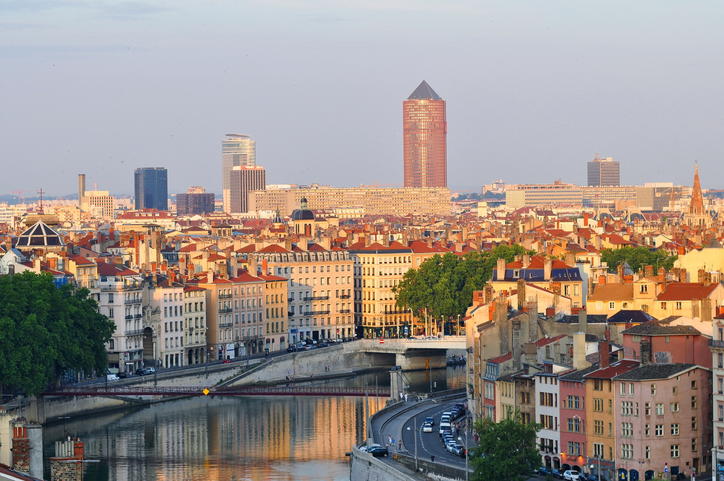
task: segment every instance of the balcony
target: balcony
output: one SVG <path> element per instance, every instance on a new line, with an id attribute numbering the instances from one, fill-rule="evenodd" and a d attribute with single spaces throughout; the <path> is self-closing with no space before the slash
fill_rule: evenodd
<path id="1" fill-rule="evenodd" d="M 713 340 L 713 339 L 709 341 L 710 348 L 711 347 L 713 348 L 724 349 L 724 340 Z"/>
<path id="2" fill-rule="evenodd" d="M 218 328 L 229 328 L 233 327 L 233 322 L 224 322 L 226 323 L 222 323 L 218 324 Z"/>
<path id="3" fill-rule="evenodd" d="M 310 301 L 325 300 L 329 300 L 329 295 L 324 295 L 326 296 L 320 296 L 304 297 L 302 300 L 306 302 Z"/>
<path id="4" fill-rule="evenodd" d="M 330 310 L 320 310 L 318 311 L 310 311 L 304 312 L 304 316 L 311 316 L 322 315 L 326 315 L 330 314 Z"/>
<path id="5" fill-rule="evenodd" d="M 135 305 L 143 303 L 141 298 L 125 298 L 124 300 L 124 304 L 129 305 Z"/>
<path id="6" fill-rule="evenodd" d="M 125 320 L 131 320 L 133 319 L 133 315 L 126 315 L 125 318 Z"/>
<path id="7" fill-rule="evenodd" d="M 405 314 L 409 314 L 409 311 L 407 310 L 393 310 L 391 311 L 386 311 L 382 314 L 387 315 L 394 315 Z"/>
<path id="8" fill-rule="evenodd" d="M 132 336 L 142 335 L 143 333 L 143 329 L 136 329 L 134 330 L 128 330 L 124 332 L 125 336 L 129 337 Z"/>
<path id="9" fill-rule="evenodd" d="M 143 315 L 141 314 L 135 314 L 134 317 L 135 319 L 139 319 L 143 318 Z"/>
<path id="10" fill-rule="evenodd" d="M 232 298 L 232 294 L 230 293 L 228 294 L 219 294 L 218 297 L 220 299 L 228 299 Z"/>
<path id="11" fill-rule="evenodd" d="M 339 311 L 342 314 L 347 314 L 351 313 L 351 310 L 349 309 L 343 309 Z"/>
<path id="12" fill-rule="evenodd" d="M 218 313 L 223 314 L 227 313 L 231 313 L 232 312 L 232 308 L 230 307 L 222 307 L 224 308 L 219 308 Z"/>
<path id="13" fill-rule="evenodd" d="M 340 295 L 339 298 L 342 299 L 347 299 L 351 298 L 351 295 L 347 294 L 343 294 L 345 295 Z"/>

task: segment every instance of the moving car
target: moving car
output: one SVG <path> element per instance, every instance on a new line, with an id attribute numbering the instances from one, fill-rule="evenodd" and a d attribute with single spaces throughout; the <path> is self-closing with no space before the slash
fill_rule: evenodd
<path id="1" fill-rule="evenodd" d="M 426 417 L 424 422 L 427 423 L 428 423 L 432 426 L 434 426 L 435 422 L 433 417 L 429 416 L 431 417 Z"/>
<path id="2" fill-rule="evenodd" d="M 422 432 L 425 433 L 432 433 L 433 431 L 433 425 L 427 422 L 424 422 L 422 425 Z"/>

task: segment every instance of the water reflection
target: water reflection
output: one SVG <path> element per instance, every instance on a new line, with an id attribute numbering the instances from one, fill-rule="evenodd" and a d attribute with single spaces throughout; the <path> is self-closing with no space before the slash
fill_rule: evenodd
<path id="1" fill-rule="evenodd" d="M 384 398 L 342 397 L 276 397 L 204 398 L 200 397 L 169 402 L 145 408 L 74 420 L 45 429 L 46 455 L 51 454 L 52 443 L 64 437 L 65 433 L 79 436 L 86 444 L 87 456 L 101 461 L 88 466 L 86 480 L 111 481 L 245 480 L 256 481 L 340 481 L 349 479 L 349 467 L 345 454 L 353 444 L 365 438 L 367 417 L 384 406 Z M 432 380 L 436 390 L 462 386 L 460 370 L 432 371 Z M 385 373 L 344 380 L 328 381 L 329 384 L 360 385 L 389 385 L 389 376 Z M 417 390 L 425 392 L 430 386 L 429 372 L 408 373 L 409 384 Z"/>

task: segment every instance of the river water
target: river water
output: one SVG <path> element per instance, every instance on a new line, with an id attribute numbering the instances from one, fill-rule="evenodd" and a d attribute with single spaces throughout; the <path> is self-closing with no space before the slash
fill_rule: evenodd
<path id="1" fill-rule="evenodd" d="M 114 412 L 85 419 L 59 420 L 44 430 L 45 457 L 52 455 L 53 443 L 68 435 L 79 436 L 86 446 L 86 457 L 99 461 L 87 464 L 85 481 L 349 481 L 349 465 L 345 453 L 366 437 L 366 421 L 369 415 L 384 407 L 385 399 L 370 397 L 281 397 L 191 398 L 158 404 L 148 407 Z M 427 372 L 405 373 L 413 393 L 464 387 L 464 368 L 449 368 L 432 372 L 432 380 Z M 379 373 L 326 382 L 331 385 L 360 386 L 389 385 L 389 374 Z M 46 479 L 50 479 L 48 463 L 46 461 Z"/>

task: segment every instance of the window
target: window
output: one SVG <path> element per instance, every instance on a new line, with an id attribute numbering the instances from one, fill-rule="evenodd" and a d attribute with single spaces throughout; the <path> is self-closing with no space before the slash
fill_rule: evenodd
<path id="1" fill-rule="evenodd" d="M 644 431 L 644 435 L 647 437 L 651 436 L 650 435 L 650 426 L 649 424 L 645 424 Z"/>
<path id="2" fill-rule="evenodd" d="M 674 403 L 670 403 L 670 406 L 671 412 L 679 412 L 679 403 L 677 402 L 672 402 Z"/>
<path id="3" fill-rule="evenodd" d="M 593 387 L 594 391 L 603 391 L 603 380 L 599 379 L 594 379 L 594 385 Z"/>
<path id="4" fill-rule="evenodd" d="M 678 423 L 675 423 L 671 424 L 671 435 L 679 435 L 679 425 Z"/>
<path id="5" fill-rule="evenodd" d="M 623 459 L 631 459 L 633 456 L 633 445 L 631 444 L 622 444 L 621 449 L 621 455 Z"/>
<path id="6" fill-rule="evenodd" d="M 677 444 L 672 444 L 670 448 L 670 454 L 672 458 L 678 458 L 679 456 L 679 445 Z"/>
<path id="7" fill-rule="evenodd" d="M 576 432 L 576 433 L 580 432 L 581 424 L 581 420 L 578 418 L 573 417 L 575 418 L 568 418 L 568 431 L 571 432 Z"/>
<path id="8" fill-rule="evenodd" d="M 599 443 L 594 443 L 593 448 L 594 446 L 594 457 L 599 458 L 603 458 L 604 448 L 603 444 Z"/>
<path id="9" fill-rule="evenodd" d="M 681 301 L 677 301 L 675 304 L 676 311 L 677 310 L 681 310 L 682 308 L 682 303 Z"/>
<path id="10" fill-rule="evenodd" d="M 655 425 L 655 435 L 659 437 L 663 436 L 664 432 L 664 425 L 662 424 L 659 424 Z"/>
<path id="11" fill-rule="evenodd" d="M 615 309 L 615 302 L 611 301 L 610 303 L 609 301 L 609 309 L 611 310 Z"/>
<path id="12" fill-rule="evenodd" d="M 597 412 L 602 412 L 603 410 L 603 399 L 599 398 L 594 398 L 594 401 L 593 410 Z"/>
<path id="13" fill-rule="evenodd" d="M 569 440 L 568 445 L 568 455 L 577 456 L 581 455 L 581 447 L 580 443 L 576 442 L 570 442 Z"/>
<path id="14" fill-rule="evenodd" d="M 633 435 L 633 424 L 631 423 L 622 423 L 622 428 L 621 432 L 623 437 L 632 437 Z"/>
<path id="15" fill-rule="evenodd" d="M 604 433 L 604 426 L 603 421 L 599 420 L 595 420 L 594 423 L 594 434 L 599 435 L 603 435 Z"/>
<path id="16" fill-rule="evenodd" d="M 692 438 L 691 443 L 691 448 L 692 452 L 696 452 L 697 450 L 697 440 L 696 438 Z"/>
<path id="17" fill-rule="evenodd" d="M 691 430 L 693 431 L 697 431 L 698 428 L 697 423 L 697 418 L 698 417 L 694 416 L 691 419 Z"/>
<path id="18" fill-rule="evenodd" d="M 645 414 L 646 416 L 650 416 L 651 414 L 651 404 L 648 402 L 646 402 L 645 405 Z"/>
<path id="19" fill-rule="evenodd" d="M 691 399 L 691 408 L 693 409 L 697 409 L 697 398 L 696 396 L 692 396 Z"/>
<path id="20" fill-rule="evenodd" d="M 691 384 L 690 382 L 691 388 L 692 390 L 696 390 L 697 388 L 697 381 L 695 380 L 691 380 Z"/>
<path id="21" fill-rule="evenodd" d="M 665 310 L 667 305 L 666 302 L 661 302 L 661 309 L 664 310 Z"/>
<path id="22" fill-rule="evenodd" d="M 650 446 L 645 446 L 644 451 L 644 455 L 646 459 L 650 459 Z"/>
<path id="23" fill-rule="evenodd" d="M 662 403 L 656 403 L 656 415 L 661 416 L 665 415 L 664 414 L 664 404 Z"/>
<path id="24" fill-rule="evenodd" d="M 640 293 L 648 293 L 648 285 L 644 284 L 643 283 L 640 287 Z"/>
<path id="25" fill-rule="evenodd" d="M 621 407 L 622 411 L 621 412 L 622 416 L 632 416 L 634 413 L 633 402 L 629 401 L 626 401 L 621 403 Z"/>

